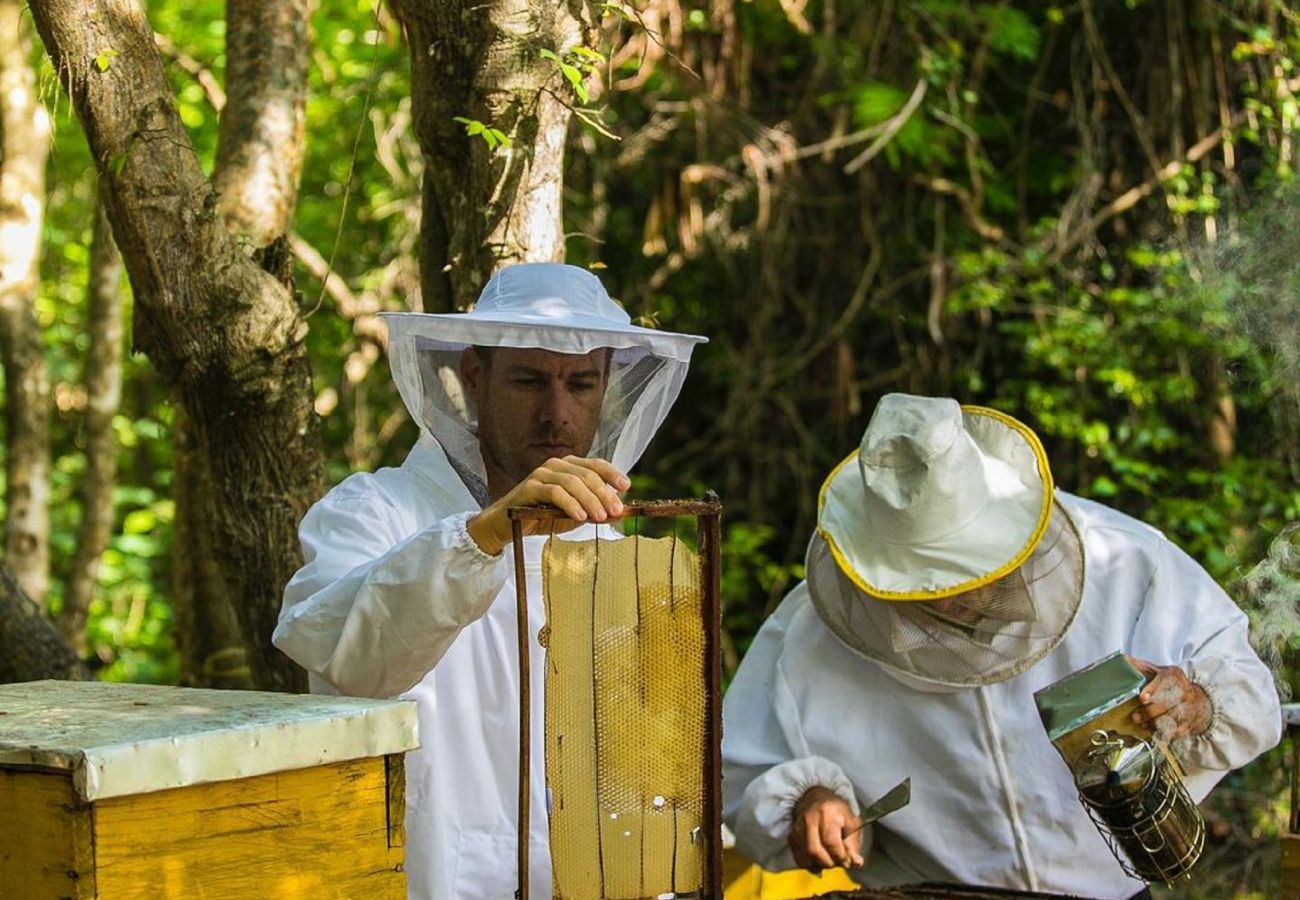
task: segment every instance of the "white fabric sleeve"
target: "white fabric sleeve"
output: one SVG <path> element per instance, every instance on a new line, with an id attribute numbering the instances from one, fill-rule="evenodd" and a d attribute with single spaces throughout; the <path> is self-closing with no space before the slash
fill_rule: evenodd
<path id="1" fill-rule="evenodd" d="M 750 782 L 744 793 L 737 815 L 735 829 L 738 848 L 748 857 L 766 869 L 774 871 L 796 867 L 787 840 L 793 824 L 793 811 L 797 802 L 808 790 L 819 786 L 832 791 L 847 803 L 855 816 L 861 811 L 852 786 L 839 765 L 821 757 L 812 756 L 788 761 L 772 767 Z M 871 836 L 869 827 L 862 830 L 862 853 L 865 858 L 870 848 Z"/>
<path id="2" fill-rule="evenodd" d="M 1197 771 L 1220 772 L 1241 767 L 1279 742 L 1282 728 L 1280 704 L 1271 674 L 1249 645 L 1247 618 L 1224 591 L 1194 560 L 1166 539 L 1161 541 L 1162 551 L 1136 629 L 1131 653 L 1158 665 L 1180 664 L 1193 682 L 1205 689 L 1213 707 L 1210 727 L 1200 735 L 1178 741 L 1173 748 L 1191 776 Z"/>
<path id="3" fill-rule="evenodd" d="M 723 775 L 724 816 L 735 833 L 737 849 L 750 860 L 771 871 L 796 868 L 787 843 L 795 803 L 810 787 L 827 787 L 845 800 L 856 815 L 859 809 L 852 785 L 837 763 L 818 757 L 794 758 L 776 715 L 773 700 L 786 625 L 800 603 L 806 601 L 806 585 L 800 584 L 764 624 L 746 654 L 724 698 Z M 862 850 L 864 858 L 870 846 L 870 828 L 862 831 Z"/>
<path id="4" fill-rule="evenodd" d="M 379 491 L 337 493 L 337 489 L 310 509 L 298 530 L 306 562 L 286 586 L 281 614 L 272 642 L 296 662 L 346 695 L 392 698 L 416 684 L 436 665 L 462 629 L 486 613 L 508 577 L 503 557 L 486 555 L 469 535 L 465 525 L 472 512 L 454 514 L 412 534 L 402 534 L 408 517 Z"/>

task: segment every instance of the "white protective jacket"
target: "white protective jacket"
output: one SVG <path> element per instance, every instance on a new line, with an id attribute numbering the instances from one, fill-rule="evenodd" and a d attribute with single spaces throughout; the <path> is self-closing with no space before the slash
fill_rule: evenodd
<path id="1" fill-rule="evenodd" d="M 928 880 L 1125 899 L 1143 888 L 1124 874 L 1081 805 L 1066 765 L 1048 739 L 1034 705 L 1033 692 L 1119 649 L 1158 665 L 1178 663 L 1210 696 L 1215 711 L 1210 730 L 1175 747 L 1188 772 L 1187 788 L 1198 803 L 1228 770 L 1243 765 L 1280 741 L 1280 708 L 1270 674 L 1247 644 L 1247 619 L 1202 568 L 1154 529 L 1104 506 L 1059 492 L 1055 497 L 1079 528 L 1085 548 L 1086 587 L 1077 619 L 1060 644 L 1038 664 L 1011 680 L 972 689 L 940 689 L 903 681 L 850 650 L 823 625 L 802 583 L 789 594 L 757 635 L 724 700 L 724 801 L 741 852 L 770 869 L 794 867 L 786 842 L 794 802 L 812 785 L 834 789 L 854 807 L 874 801 L 907 775 L 912 779 L 912 803 L 863 832 L 866 867 L 852 874 L 870 887 Z"/>
<path id="2" fill-rule="evenodd" d="M 306 563 L 288 585 L 273 643 L 310 672 L 312 692 L 414 699 L 418 704 L 420 749 L 407 754 L 406 872 L 412 900 L 507 900 L 516 889 L 519 698 L 516 595 L 511 547 L 495 558 L 483 553 L 466 531 L 465 521 L 479 509 L 437 444 L 425 436 L 400 467 L 351 475 L 312 507 L 299 528 Z M 543 770 L 544 741 L 532 740 L 530 891 L 537 897 L 550 897 L 551 877 Z M 541 536 L 525 538 L 531 636 L 532 734 L 542 735 L 544 655 L 535 639 L 545 615 L 540 591 Z M 565 537 L 591 537 L 588 525 Z"/>

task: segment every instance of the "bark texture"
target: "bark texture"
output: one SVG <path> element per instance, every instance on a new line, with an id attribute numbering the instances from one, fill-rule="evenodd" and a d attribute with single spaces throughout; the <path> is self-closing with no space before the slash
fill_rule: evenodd
<path id="1" fill-rule="evenodd" d="M 304 157 L 306 92 L 310 63 L 309 0 L 227 0 L 226 62 L 226 103 L 222 111 L 213 181 L 219 195 L 218 207 L 233 232 L 246 238 L 252 247 L 262 247 L 288 232 L 293 216 Z"/>
<path id="2" fill-rule="evenodd" d="M 265 689 L 302 689 L 303 673 L 269 646 L 284 584 L 300 564 L 296 525 L 322 488 L 322 459 L 304 339 L 306 329 L 289 290 L 240 249 L 218 208 L 218 193 L 203 173 L 183 127 L 143 9 L 137 0 L 36 0 L 30 4 L 33 17 L 83 126 L 100 172 L 104 200 L 135 296 L 134 339 L 177 393 L 212 477 L 213 503 L 208 510 L 221 579 L 232 598 L 249 648 L 254 683 Z M 95 64 L 105 47 L 115 51 L 107 66 Z"/>
<path id="3" fill-rule="evenodd" d="M 83 426 L 87 466 L 82 485 L 83 512 L 58 623 L 61 633 L 81 658 L 87 658 L 86 621 L 97 578 L 100 561 L 111 534 L 114 521 L 113 492 L 116 481 L 118 447 L 112 423 L 120 407 L 122 387 L 122 360 L 124 333 L 120 284 L 122 273 L 121 259 L 112 238 L 111 227 L 102 203 L 97 205 L 89 260 L 88 309 L 89 344 L 86 358 L 84 380 L 87 402 Z"/>
<path id="4" fill-rule="evenodd" d="M 542 49 L 561 55 L 576 46 L 592 44 L 595 18 L 589 4 L 575 0 L 547 0 L 541 3 L 506 0 L 482 3 L 441 3 L 430 0 L 391 0 L 406 32 L 411 54 L 414 127 L 425 161 L 420 256 L 424 310 L 443 311 L 469 306 L 491 273 L 502 263 L 563 260 L 564 253 L 561 206 L 565 136 L 570 116 L 570 89 L 554 62 L 541 56 Z M 482 138 L 468 135 L 456 117 L 478 120 L 510 137 L 511 147 L 491 150 Z"/>
<path id="5" fill-rule="evenodd" d="M 7 570 L 0 568 L 0 683 L 12 683 L 50 678 L 59 679 L 87 680 L 89 673 L 83 663 L 63 640 L 54 625 L 46 619 L 35 603 L 23 593 L 20 586 Z"/>
<path id="6" fill-rule="evenodd" d="M 249 654 L 218 558 L 218 538 L 211 517 L 206 514 L 215 496 L 211 473 L 194 430 L 182 410 L 173 423 L 175 519 L 173 525 L 173 606 L 176 618 L 176 640 L 183 684 L 187 686 L 241 689 L 253 688 Z"/>
<path id="7" fill-rule="evenodd" d="M 5 374 L 5 461 L 6 507 L 4 560 L 23 591 L 39 604 L 48 589 L 49 476 L 50 472 L 49 429 L 50 385 L 44 359 L 41 333 L 34 316 L 34 304 L 39 286 L 39 258 L 45 195 L 45 169 L 50 133 L 49 118 L 35 94 L 35 79 L 28 57 L 28 24 L 22 20 L 23 0 L 0 0 L 0 239 L 0 352 Z"/>
<path id="8" fill-rule="evenodd" d="M 218 209 L 228 229 L 245 248 L 257 248 L 254 257 L 292 292 L 291 267 L 274 264 L 283 257 L 279 249 L 292 221 L 305 147 L 305 103 L 309 60 L 309 4 L 306 0 L 234 1 L 227 3 L 227 92 L 219 98 L 221 117 L 216 163 L 212 178 L 218 193 Z M 212 470 L 189 416 L 179 415 L 174 422 L 176 516 L 173 535 L 173 583 L 182 679 L 187 685 L 235 688 L 252 687 L 249 654 L 258 652 L 241 637 L 234 600 L 220 576 L 221 564 L 216 554 L 219 538 L 206 511 L 216 502 Z"/>

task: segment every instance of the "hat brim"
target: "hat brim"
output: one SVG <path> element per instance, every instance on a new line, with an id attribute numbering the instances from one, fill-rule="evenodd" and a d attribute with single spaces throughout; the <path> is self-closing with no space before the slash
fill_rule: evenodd
<path id="1" fill-rule="evenodd" d="M 864 593 L 883 600 L 902 601 L 941 599 L 986 585 L 1010 573 L 1026 560 L 1043 536 L 1051 516 L 1053 483 L 1046 455 L 1036 435 L 1022 423 L 996 410 L 972 406 L 962 406 L 966 428 L 980 450 L 990 496 L 980 513 L 948 534 L 927 542 L 904 542 L 869 521 L 863 498 L 864 487 L 856 450 L 830 473 L 820 491 L 817 532 L 826 542 L 840 570 Z"/>
<path id="2" fill-rule="evenodd" d="M 393 337 L 404 336 L 421 337 L 441 343 L 451 348 L 473 346 L 540 348 L 566 353 L 586 353 L 602 348 L 647 350 L 657 356 L 688 362 L 694 345 L 708 341 L 702 336 L 669 332 L 616 322 L 597 316 L 572 315 L 552 316 L 529 313 L 505 315 L 488 312 L 453 313 L 447 314 L 387 312 L 380 314 Z"/>

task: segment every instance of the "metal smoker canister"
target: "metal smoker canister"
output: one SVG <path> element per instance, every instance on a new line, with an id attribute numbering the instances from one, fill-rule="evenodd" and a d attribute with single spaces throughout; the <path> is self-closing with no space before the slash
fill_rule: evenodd
<path id="1" fill-rule="evenodd" d="M 1094 731 L 1090 746 L 1079 758 L 1072 772 L 1083 804 L 1114 852 L 1127 873 L 1146 881 L 1172 881 L 1187 875 L 1203 851 L 1205 832 L 1203 816 L 1189 796 L 1164 749 L 1150 740 L 1106 730 Z"/>

